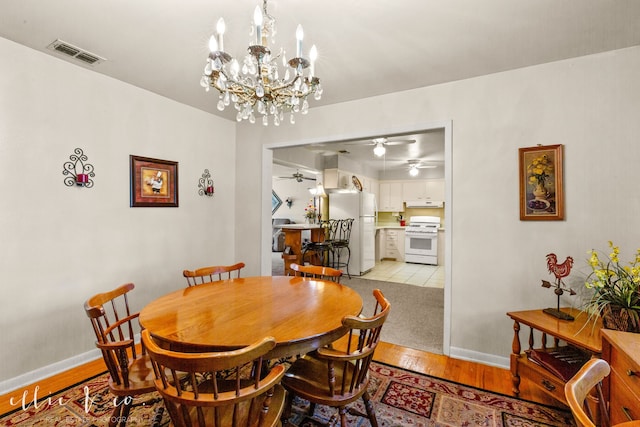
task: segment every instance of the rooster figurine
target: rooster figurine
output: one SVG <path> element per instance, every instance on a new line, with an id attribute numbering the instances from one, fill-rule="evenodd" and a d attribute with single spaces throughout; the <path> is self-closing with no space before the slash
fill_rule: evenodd
<path id="1" fill-rule="evenodd" d="M 563 263 L 558 264 L 557 257 L 554 253 L 546 255 L 548 271 L 556 277 L 554 293 L 557 295 L 557 309 L 548 308 L 543 310 L 546 313 L 564 320 L 575 320 L 572 316 L 560 310 L 560 296 L 566 291 L 568 291 L 570 295 L 576 295 L 575 291 L 565 286 L 561 278 L 567 277 L 569 275 L 574 262 L 572 257 L 568 256 Z M 542 287 L 549 288 L 553 285 L 548 281 L 542 279 Z"/>

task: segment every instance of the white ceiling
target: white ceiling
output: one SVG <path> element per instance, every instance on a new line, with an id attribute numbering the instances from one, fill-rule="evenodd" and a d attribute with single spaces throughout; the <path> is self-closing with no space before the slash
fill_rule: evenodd
<path id="1" fill-rule="evenodd" d="M 268 10 L 277 20 L 277 44 L 290 52 L 295 48 L 295 26 L 302 23 L 305 33 L 305 53 L 314 43 L 320 51 L 315 71 L 325 88 L 322 101 L 310 101 L 312 115 L 313 107 L 431 85 L 640 44 L 640 0 L 321 0 L 269 0 Z M 231 120 L 236 116 L 233 108 L 221 113 L 216 109 L 217 93 L 206 93 L 199 83 L 207 52 L 207 44 L 219 16 L 226 20 L 225 50 L 237 57 L 245 56 L 252 16 L 257 0 L 134 0 L 1 0 L 0 5 L 0 36 L 65 60 L 70 60 L 45 48 L 58 38 L 108 60 L 96 65 L 78 65 Z M 411 154 L 402 153 L 403 161 Z"/>
<path id="2" fill-rule="evenodd" d="M 338 168 L 344 169 L 341 165 L 346 158 L 348 164 L 355 164 L 364 165 L 367 170 L 377 172 L 372 176 L 379 177 L 384 177 L 386 172 L 401 170 L 404 176 L 408 176 L 409 162 L 416 162 L 421 166 L 439 168 L 439 172 L 433 171 L 429 175 L 443 176 L 444 160 L 444 129 L 439 129 L 426 132 L 412 134 L 388 136 L 385 154 L 381 158 L 373 154 L 374 143 L 370 140 L 357 140 L 304 145 L 304 149 L 318 156 L 339 156 Z M 299 155 L 300 147 L 274 149 L 274 159 L 287 159 L 288 161 L 279 162 L 278 168 L 274 168 L 274 177 L 287 173 L 293 173 L 298 169 L 305 174 L 312 174 L 313 170 L 307 156 Z M 300 163 L 290 161 L 295 158 L 300 159 Z M 322 162 L 316 160 L 316 170 Z M 306 171 L 304 166 L 309 166 Z M 396 179 L 392 176 L 388 179 Z M 396 145 L 395 141 L 401 143 Z M 421 172 L 421 176 L 426 174 Z"/>

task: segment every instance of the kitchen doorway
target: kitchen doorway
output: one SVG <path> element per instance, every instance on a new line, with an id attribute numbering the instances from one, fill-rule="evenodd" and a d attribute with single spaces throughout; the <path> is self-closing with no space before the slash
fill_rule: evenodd
<path id="1" fill-rule="evenodd" d="M 387 135 L 404 135 L 420 133 L 438 129 L 443 131 L 443 136 L 445 148 L 445 177 L 445 212 L 444 223 L 447 228 L 443 253 L 444 257 L 444 290 L 444 310 L 443 354 L 448 355 L 450 350 L 451 287 L 451 260 L 452 256 L 451 245 L 451 213 L 453 208 L 451 195 L 452 191 L 452 167 L 451 163 L 452 155 L 452 121 L 447 121 L 439 122 L 394 129 L 390 131 L 377 133 Z M 271 194 L 271 188 L 273 161 L 273 150 L 282 148 L 301 147 L 316 144 L 327 144 L 344 141 L 368 138 L 368 135 L 351 135 L 347 138 L 341 134 L 324 137 L 321 142 L 318 138 L 306 141 L 302 145 L 299 140 L 286 141 L 270 144 L 266 144 L 263 148 L 263 173 L 264 211 L 271 211 L 267 203 Z M 272 260 L 271 235 L 265 227 L 263 231 L 263 243 L 262 266 L 264 272 L 271 270 Z"/>

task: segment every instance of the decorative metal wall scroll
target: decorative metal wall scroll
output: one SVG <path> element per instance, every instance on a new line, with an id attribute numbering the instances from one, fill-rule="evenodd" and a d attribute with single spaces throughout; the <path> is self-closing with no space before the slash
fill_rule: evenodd
<path id="1" fill-rule="evenodd" d="M 95 177 L 94 166 L 87 163 L 88 157 L 84 154 L 82 149 L 76 148 L 73 154 L 69 156 L 70 161 L 64 163 L 62 173 L 67 177 L 63 179 L 66 186 L 71 186 L 75 185 L 88 188 L 92 188 L 94 183 L 91 178 Z"/>
<path id="2" fill-rule="evenodd" d="M 204 172 L 199 180 L 198 189 L 199 187 L 198 194 L 202 196 L 207 196 L 211 197 L 214 193 L 214 188 L 213 181 L 209 172 L 208 169 L 205 169 Z"/>

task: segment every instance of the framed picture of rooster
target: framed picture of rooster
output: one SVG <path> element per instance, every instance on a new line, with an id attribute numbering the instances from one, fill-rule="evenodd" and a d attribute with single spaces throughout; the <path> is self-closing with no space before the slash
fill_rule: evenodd
<path id="1" fill-rule="evenodd" d="M 563 168 L 563 145 L 553 145 L 545 146 L 540 145 L 533 147 L 519 148 L 519 192 L 520 220 L 564 220 Z"/>

